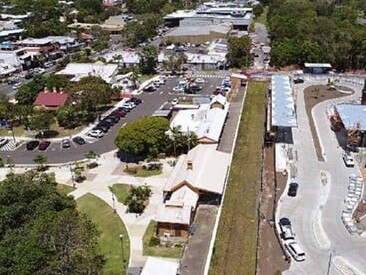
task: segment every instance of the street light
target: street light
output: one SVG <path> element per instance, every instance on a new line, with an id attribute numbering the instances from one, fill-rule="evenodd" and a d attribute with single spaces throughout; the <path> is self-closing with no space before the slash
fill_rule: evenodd
<path id="1" fill-rule="evenodd" d="M 119 235 L 119 236 L 121 243 L 122 259 L 122 267 L 124 271 L 125 268 L 125 261 L 124 252 L 123 239 L 124 235 L 122 234 Z"/>

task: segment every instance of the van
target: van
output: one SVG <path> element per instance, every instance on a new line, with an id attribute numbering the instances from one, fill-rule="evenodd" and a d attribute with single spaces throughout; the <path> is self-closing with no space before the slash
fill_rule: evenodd
<path id="1" fill-rule="evenodd" d="M 279 224 L 280 231 L 280 235 L 283 240 L 294 240 L 294 232 L 293 234 L 291 223 L 289 219 L 284 217 L 280 219 Z"/>
<path id="2" fill-rule="evenodd" d="M 296 261 L 304 261 L 305 259 L 305 252 L 303 251 L 298 243 L 294 241 L 290 241 L 286 243 L 285 244 L 285 245 L 288 251 L 291 255 Z"/>

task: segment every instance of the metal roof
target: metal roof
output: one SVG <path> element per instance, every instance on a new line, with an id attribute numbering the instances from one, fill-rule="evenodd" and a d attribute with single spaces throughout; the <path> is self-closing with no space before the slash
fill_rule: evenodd
<path id="1" fill-rule="evenodd" d="M 324 68 L 332 68 L 331 64 L 327 63 L 305 63 L 304 66 L 310 68 L 318 67 L 319 69 L 319 67 Z"/>
<path id="2" fill-rule="evenodd" d="M 335 107 L 346 129 L 350 129 L 355 128 L 358 123 L 360 131 L 366 131 L 366 106 L 364 105 L 348 104 L 339 104 L 335 106 Z"/>
<path id="3" fill-rule="evenodd" d="M 297 127 L 297 123 L 295 110 L 294 103 L 291 86 L 290 84 L 290 80 L 288 76 L 274 75 L 273 74 L 271 83 L 272 87 L 272 100 L 271 104 L 272 110 L 272 126 L 291 127 Z"/>

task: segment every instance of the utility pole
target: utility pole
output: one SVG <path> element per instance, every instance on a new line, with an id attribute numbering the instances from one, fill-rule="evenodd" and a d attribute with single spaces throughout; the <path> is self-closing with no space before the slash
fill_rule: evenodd
<path id="1" fill-rule="evenodd" d="M 328 267 L 327 271 L 327 275 L 330 275 L 331 262 L 332 258 L 332 252 L 330 252 L 329 256 Z"/>

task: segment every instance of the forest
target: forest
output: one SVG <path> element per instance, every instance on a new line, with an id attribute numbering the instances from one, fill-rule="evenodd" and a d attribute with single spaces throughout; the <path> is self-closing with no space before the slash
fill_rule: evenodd
<path id="1" fill-rule="evenodd" d="M 320 0 L 271 0 L 268 4 L 268 13 L 267 18 L 272 47 L 271 56 L 271 64 L 276 67 L 282 67 L 290 65 L 302 65 L 306 62 L 312 62 L 331 63 L 335 69 L 341 71 L 350 70 L 364 70 L 366 66 L 366 1 L 362 0 L 338 0 L 334 1 Z"/>

